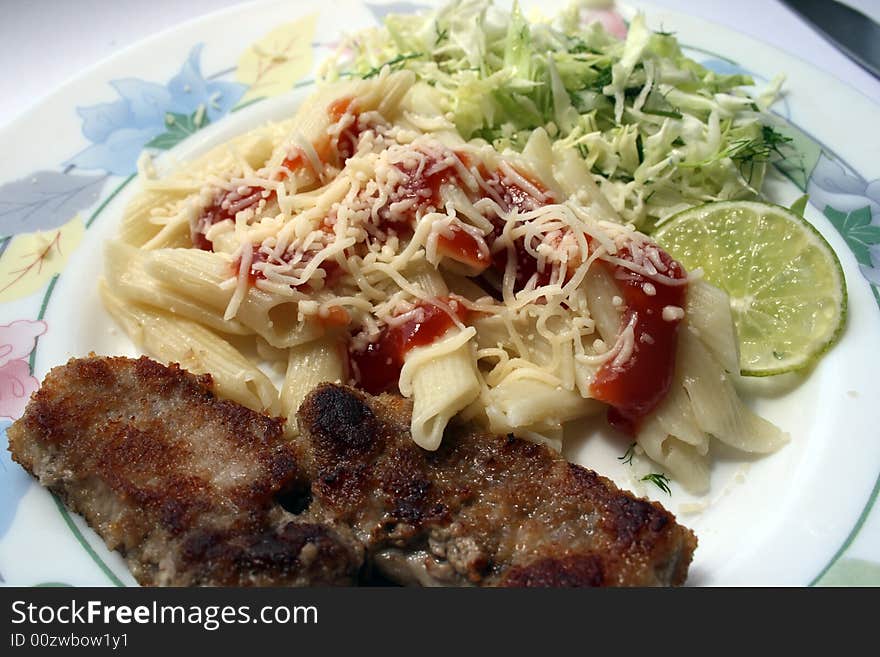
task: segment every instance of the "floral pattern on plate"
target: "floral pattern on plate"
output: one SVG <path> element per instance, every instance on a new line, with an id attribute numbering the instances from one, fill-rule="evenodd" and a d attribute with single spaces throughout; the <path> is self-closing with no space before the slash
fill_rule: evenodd
<path id="1" fill-rule="evenodd" d="M 192 49 L 181 70 L 164 85 L 134 78 L 112 80 L 110 84 L 119 96 L 119 100 L 76 108 L 83 121 L 82 133 L 92 144 L 64 163 L 83 169 L 99 169 L 121 177 L 135 173 L 137 161 L 145 147 L 167 149 L 202 127 L 221 118 L 231 110 L 246 91 L 246 87 L 238 83 L 205 79 L 201 72 L 200 59 L 203 44 L 197 44 Z"/>

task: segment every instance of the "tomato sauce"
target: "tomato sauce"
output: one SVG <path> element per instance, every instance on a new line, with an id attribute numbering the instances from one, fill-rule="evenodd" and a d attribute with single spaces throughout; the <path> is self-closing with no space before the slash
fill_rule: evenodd
<path id="1" fill-rule="evenodd" d="M 536 209 L 545 202 L 536 197 L 516 183 L 505 179 L 499 172 L 491 176 L 484 165 L 480 164 L 477 169 L 481 176 L 500 199 L 500 206 L 507 212 L 514 210 L 523 213 Z M 540 183 L 521 171 L 515 172 L 524 179 L 544 196 L 547 196 L 547 189 Z"/>
<path id="2" fill-rule="evenodd" d="M 341 166 L 353 155 L 356 150 L 360 134 L 359 125 L 359 114 L 355 109 L 355 100 L 351 97 L 345 97 L 334 100 L 327 107 L 327 113 L 332 123 L 338 123 L 349 111 L 353 116 L 353 121 L 340 132 L 335 147 L 328 134 L 320 137 L 316 143 L 312 144 L 318 159 L 323 164 L 330 163 Z M 313 174 L 320 175 L 321 171 L 316 171 L 314 163 L 306 155 L 301 148 L 295 147 L 282 162 L 282 167 L 292 172 L 307 168 L 311 170 Z"/>
<path id="3" fill-rule="evenodd" d="M 326 314 L 319 313 L 316 317 L 317 321 L 323 326 L 328 329 L 338 328 L 347 326 L 351 321 L 351 317 L 346 309 L 341 306 L 331 306 L 326 310 Z"/>
<path id="4" fill-rule="evenodd" d="M 422 171 L 432 171 L 427 175 L 415 175 L 415 171 L 405 167 L 403 163 L 393 165 L 406 176 L 405 181 L 395 189 L 392 197 L 378 212 L 379 223 L 368 227 L 382 235 L 410 236 L 421 215 L 430 207 L 439 208 L 442 202 L 440 191 L 443 185 L 460 182 L 453 162 L 449 166 L 437 168 L 438 160 L 430 156 L 426 156 Z M 408 210 L 395 217 L 391 217 L 390 204 L 411 201 Z M 451 257 L 457 253 L 457 248 L 449 244 Z M 442 242 L 437 248 L 443 248 Z"/>
<path id="5" fill-rule="evenodd" d="M 314 169 L 314 168 L 310 159 L 305 154 L 301 148 L 295 147 L 289 156 L 284 159 L 281 166 L 288 171 L 295 172 L 304 168 Z M 285 180 L 289 174 L 282 172 L 282 176 Z M 313 172 L 317 174 L 319 172 Z"/>
<path id="6" fill-rule="evenodd" d="M 437 250 L 440 254 L 453 260 L 467 265 L 477 272 L 485 270 L 490 264 L 490 259 L 484 248 L 485 242 L 477 238 L 466 230 L 454 225 L 450 225 L 449 229 L 451 236 L 441 234 L 438 238 Z"/>
<path id="7" fill-rule="evenodd" d="M 413 318 L 392 326 L 386 326 L 376 340 L 370 343 L 361 351 L 349 349 L 349 358 L 358 386 L 370 394 L 378 394 L 396 387 L 406 354 L 410 349 L 431 344 L 445 334 L 455 323 L 451 316 L 440 306 L 424 301 L 417 304 L 418 311 L 413 312 Z M 461 322 L 467 322 L 468 312 L 464 306 L 453 299 L 443 298 Z"/>
<path id="8" fill-rule="evenodd" d="M 634 343 L 632 356 L 619 366 L 614 366 L 610 360 L 601 367 L 590 389 L 593 397 L 610 405 L 608 420 L 611 425 L 628 435 L 635 436 L 644 417 L 654 410 L 665 397 L 671 385 L 673 377 L 680 320 L 674 319 L 670 321 L 663 318 L 663 310 L 667 305 L 684 309 L 686 302 L 687 284 L 664 284 L 648 278 L 621 265 L 599 261 L 613 276 L 626 304 L 622 319 L 622 328 L 634 321 Z M 667 266 L 666 277 L 681 280 L 686 278 L 686 272 L 680 264 L 658 248 L 660 259 Z M 626 250 L 620 250 L 617 257 L 632 260 L 632 255 Z M 651 295 L 644 290 L 647 283 L 654 287 L 655 294 Z"/>
<path id="9" fill-rule="evenodd" d="M 515 210 L 522 214 L 536 209 L 545 203 L 513 181 L 507 181 L 499 173 L 491 177 L 484 166 L 480 165 L 479 172 L 501 201 L 500 206 L 506 213 Z M 513 248 L 516 259 L 516 266 L 514 284 L 514 292 L 518 292 L 527 285 L 532 276 L 537 275 L 536 286 L 540 287 L 549 284 L 552 276 L 552 269 L 548 264 L 539 270 L 537 259 L 528 252 L 525 246 L 524 238 L 518 238 L 514 241 Z M 493 255 L 492 266 L 499 272 L 505 272 L 509 256 L 507 249 L 501 249 Z M 489 217 L 495 227 L 488 239 L 491 245 L 501 234 L 505 224 L 498 215 L 493 215 Z M 545 197 L 548 192 L 544 186 L 521 172 L 517 172 Z"/>
<path id="10" fill-rule="evenodd" d="M 258 280 L 266 278 L 262 269 L 255 269 L 254 264 L 267 262 L 268 256 L 256 245 L 252 245 L 252 256 L 248 279 L 251 286 L 255 285 Z M 324 272 L 324 286 L 333 286 L 344 273 L 338 262 L 334 260 L 325 260 L 317 267 Z M 311 283 L 307 282 L 300 285 L 290 287 L 305 292 L 312 291 Z M 241 264 L 241 258 L 237 258 L 232 264 L 233 275 L 237 277 Z M 281 262 L 290 262 L 293 257 L 293 252 L 287 251 L 281 257 Z M 307 264 L 307 259 L 301 264 Z"/>
<path id="11" fill-rule="evenodd" d="M 212 204 L 205 208 L 191 231 L 191 239 L 195 247 L 204 250 L 213 250 L 213 243 L 204 236 L 210 227 L 226 219 L 235 220 L 235 215 L 240 211 L 255 205 L 263 198 L 264 189 L 257 187 L 246 187 L 242 193 L 228 192 L 218 195 Z M 353 155 L 356 149 L 359 136 L 358 121 L 359 115 L 355 110 L 355 100 L 351 97 L 343 97 L 328 104 L 327 113 L 333 123 L 339 122 L 346 113 L 353 112 L 354 120 L 340 133 L 336 147 L 340 165 Z M 306 168 L 312 169 L 315 175 L 320 174 L 300 147 L 295 147 L 290 154 L 282 162 L 282 167 L 291 173 Z M 333 145 L 328 136 L 321 139 L 314 146 L 320 162 L 324 163 L 333 161 Z M 265 197 L 268 202 L 275 197 L 275 190 L 269 190 L 269 194 Z M 282 170 L 276 179 L 285 180 L 289 175 Z"/>
<path id="12" fill-rule="evenodd" d="M 196 248 L 209 251 L 213 249 L 213 242 L 206 237 L 206 232 L 210 227 L 227 219 L 235 221 L 236 213 L 254 206 L 264 199 L 268 202 L 274 198 L 275 192 L 270 190 L 268 197 L 263 197 L 264 189 L 255 187 L 245 187 L 240 194 L 238 190 L 221 193 L 216 196 L 213 202 L 203 210 L 201 215 L 191 230 L 191 240 Z"/>
<path id="13" fill-rule="evenodd" d="M 461 183 L 454 163 L 438 168 L 438 159 L 426 155 L 422 171 L 427 171 L 431 173 L 416 176 L 414 171 L 408 170 L 400 163 L 395 165 L 401 172 L 407 175 L 407 179 L 399 188 L 396 195 L 396 200 L 415 200 L 418 205 L 411 211 L 412 219 L 416 219 L 416 209 L 423 209 L 428 206 L 439 208 L 442 202 L 440 192 L 443 185 L 453 183 Z"/>
<path id="14" fill-rule="evenodd" d="M 431 206 L 438 208 L 442 207 L 441 189 L 444 185 L 455 184 L 475 202 L 482 196 L 481 192 L 471 193 L 462 182 L 455 161 L 444 167 L 437 167 L 438 160 L 428 156 L 422 170 L 429 171 L 428 175 L 416 176 L 398 164 L 401 171 L 410 177 L 399 188 L 394 201 L 416 200 L 406 219 L 410 226 L 415 226 L 420 212 Z M 438 236 L 438 250 L 443 256 L 464 264 L 479 272 L 491 267 L 501 272 L 505 270 L 509 252 L 504 248 L 487 259 L 483 245 L 477 237 L 453 224 L 449 230 L 452 234 Z M 493 192 L 503 211 L 508 212 L 516 210 L 522 213 L 536 209 L 544 202 L 516 183 L 505 179 L 500 173 L 493 174 L 480 162 L 476 167 L 477 172 Z M 520 291 L 536 273 L 538 286 L 549 284 L 552 273 L 550 266 L 539 271 L 537 260 L 526 250 L 522 237 L 514 243 L 517 263 L 514 291 Z M 505 222 L 494 212 L 488 218 L 495 227 L 482 241 L 489 247 L 502 234 Z M 383 208 L 381 229 L 390 228 L 399 234 L 406 234 L 400 225 L 392 225 L 388 217 L 388 210 Z M 521 172 L 517 172 L 544 196 L 548 191 L 539 183 Z M 473 167 L 472 159 L 465 153 L 454 154 L 465 167 Z"/>
<path id="15" fill-rule="evenodd" d="M 328 108 L 328 113 L 332 122 L 337 123 L 348 113 L 353 114 L 353 121 L 340 132 L 336 145 L 340 165 L 344 164 L 347 159 L 353 156 L 356 151 L 360 135 L 359 124 L 359 114 L 356 110 L 355 98 L 349 97 L 343 97 L 332 102 Z"/>

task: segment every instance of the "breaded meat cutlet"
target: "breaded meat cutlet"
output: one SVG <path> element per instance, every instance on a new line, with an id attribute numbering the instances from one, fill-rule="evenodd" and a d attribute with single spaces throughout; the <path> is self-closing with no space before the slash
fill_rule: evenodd
<path id="1" fill-rule="evenodd" d="M 564 459 L 546 447 L 508 436 L 497 436 L 459 426 L 449 426 L 439 449 L 431 453 L 416 446 L 409 434 L 411 403 L 395 395 L 373 397 L 349 388 L 326 384 L 309 393 L 298 413 L 303 436 L 297 440 L 298 458 L 312 482 L 312 512 L 328 521 L 349 526 L 367 549 L 369 561 L 389 579 L 407 584 L 509 586 L 682 585 L 696 545 L 696 537 L 661 506 L 619 490 L 611 481 Z"/>
<path id="2" fill-rule="evenodd" d="M 74 511 L 81 514 L 111 548 L 121 551 L 136 579 L 143 585 L 296 585 L 352 583 L 362 565 L 362 546 L 326 525 L 294 520 L 277 503 L 274 497 L 296 485 L 297 466 L 289 444 L 282 438 L 283 420 L 258 414 L 236 403 L 217 399 L 211 392 L 211 376 L 194 376 L 175 366 L 167 367 L 148 359 L 94 358 L 75 359 L 50 371 L 21 418 L 8 429 L 12 457 L 55 493 Z"/>
<path id="3" fill-rule="evenodd" d="M 111 548 L 122 552 L 139 583 L 154 585 L 304 585 L 355 584 L 375 571 L 400 584 L 506 586 L 675 585 L 683 583 L 697 540 L 660 506 L 617 489 L 610 481 L 565 460 L 544 447 L 510 437 L 494 436 L 459 425 L 450 426 L 438 451 L 429 453 L 413 443 L 409 433 L 411 404 L 396 395 L 373 397 L 344 386 L 324 385 L 309 394 L 298 413 L 303 434 L 291 443 L 282 439 L 282 419 L 269 418 L 212 395 L 210 376 L 194 376 L 146 359 L 94 358 L 75 360 L 52 370 L 20 419 L 8 431 L 13 457 L 85 518 Z"/>

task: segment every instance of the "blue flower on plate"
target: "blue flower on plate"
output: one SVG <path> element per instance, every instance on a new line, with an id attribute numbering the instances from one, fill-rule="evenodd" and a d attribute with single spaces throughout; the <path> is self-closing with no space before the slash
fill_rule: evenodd
<path id="1" fill-rule="evenodd" d="M 4 535 L 10 526 L 15 515 L 18 503 L 32 483 L 32 479 L 27 474 L 17 463 L 13 462 L 7 448 L 6 430 L 11 424 L 10 420 L 0 420 L 0 473 L 0 501 L 0 538 Z"/>
<path id="2" fill-rule="evenodd" d="M 703 67 L 721 75 L 738 75 L 755 76 L 752 72 L 729 60 L 718 58 L 711 58 L 699 62 Z"/>
<path id="3" fill-rule="evenodd" d="M 125 176 L 135 172 L 138 157 L 145 147 L 168 148 L 201 127 L 220 118 L 229 112 L 245 93 L 247 86 L 237 83 L 204 79 L 200 66 L 200 55 L 204 44 L 198 44 L 191 51 L 180 71 L 165 85 L 134 78 L 119 79 L 109 82 L 121 99 L 112 102 L 76 108 L 83 121 L 82 133 L 92 144 L 64 164 L 84 169 L 101 169 L 116 175 Z"/>
<path id="4" fill-rule="evenodd" d="M 880 178 L 869 181 L 823 152 L 820 156 L 812 172 L 806 190 L 812 203 L 834 224 L 852 250 L 866 279 L 875 285 L 880 286 Z"/>
<path id="5" fill-rule="evenodd" d="M 866 207 L 870 208 L 870 215 L 880 220 L 880 179 L 869 181 L 854 171 L 849 169 L 842 163 L 822 152 L 812 172 L 807 188 L 811 201 L 821 208 L 832 206 L 840 210 L 849 212 Z"/>

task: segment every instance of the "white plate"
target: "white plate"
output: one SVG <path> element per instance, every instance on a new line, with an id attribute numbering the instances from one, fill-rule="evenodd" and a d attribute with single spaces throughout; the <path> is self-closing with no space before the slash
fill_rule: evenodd
<path id="1" fill-rule="evenodd" d="M 331 50 L 340 32 L 373 24 L 389 5 L 346 0 L 331 4 L 312 1 L 293 3 L 281 1 L 238 7 L 191 22 L 129 48 L 68 83 L 24 117 L 0 131 L 2 151 L 15 156 L 0 159 L 0 234 L 8 235 L 0 261 L 0 416 L 17 417 L 27 394 L 52 366 L 88 353 L 135 354 L 130 343 L 112 324 L 97 298 L 95 283 L 102 270 L 101 242 L 116 231 L 122 207 L 135 188 L 129 177 L 140 149 L 151 139 L 172 140 L 181 135 L 164 123 L 167 112 L 189 117 L 201 102 L 209 107 L 210 124 L 179 142 L 171 154 L 186 158 L 265 120 L 287 115 L 308 91 L 315 67 Z M 775 455 L 745 462 L 734 454 L 717 460 L 705 511 L 678 516 L 695 530 L 700 540 L 689 582 L 695 585 L 801 585 L 849 582 L 880 584 L 880 518 L 873 510 L 880 470 L 880 413 L 873 387 L 880 360 L 876 347 L 880 329 L 880 292 L 868 282 L 880 279 L 880 209 L 880 143 L 873 138 L 879 108 L 834 79 L 770 47 L 714 25 L 669 11 L 647 9 L 651 25 L 675 32 L 692 57 L 713 67 L 746 69 L 761 81 L 785 72 L 787 94 L 776 110 L 798 127 L 805 174 L 798 182 L 812 196 L 807 215 L 840 255 L 848 283 L 850 317 L 842 340 L 808 376 L 744 382 L 756 409 L 792 435 L 792 442 Z M 52 496 L 29 479 L 4 451 L 0 460 L 0 575 L 8 585 L 63 583 L 78 585 L 134 584 L 125 566 L 79 518 L 70 516 Z M 569 430 L 568 456 L 679 512 L 691 500 L 674 486 L 672 496 L 641 486 L 618 458 L 627 446 L 599 427 L 582 424 Z M 264 70 L 255 81 L 245 59 L 255 41 L 271 51 L 267 36 L 295 54 L 289 64 Z M 794 183 L 777 175 L 767 188 L 771 199 L 786 205 L 803 193 Z M 260 93 L 268 98 L 247 104 Z"/>

